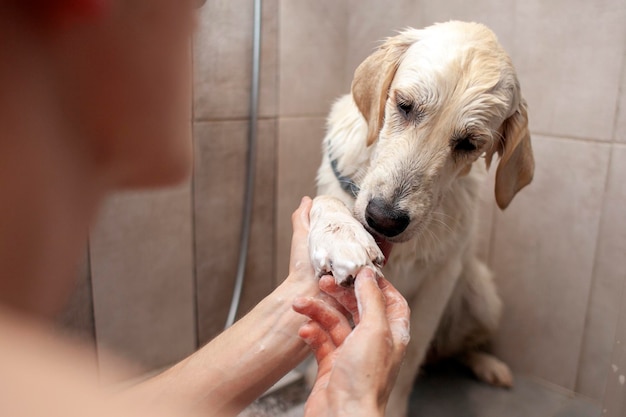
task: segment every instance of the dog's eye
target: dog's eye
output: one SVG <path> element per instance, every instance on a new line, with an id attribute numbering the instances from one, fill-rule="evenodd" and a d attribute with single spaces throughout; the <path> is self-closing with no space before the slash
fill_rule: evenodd
<path id="1" fill-rule="evenodd" d="M 453 141 L 453 149 L 458 152 L 466 152 L 466 153 L 474 151 L 478 148 L 477 147 L 473 140 L 471 136 L 463 136 L 465 137 L 458 138 Z"/>
<path id="2" fill-rule="evenodd" d="M 398 102 L 397 107 L 399 111 L 402 115 L 403 117 L 408 118 L 410 113 L 413 109 L 413 105 L 411 103 L 405 102 Z"/>

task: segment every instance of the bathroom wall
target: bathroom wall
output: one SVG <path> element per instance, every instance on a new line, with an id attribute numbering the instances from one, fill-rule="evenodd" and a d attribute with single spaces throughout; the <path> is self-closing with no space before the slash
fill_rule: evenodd
<path id="1" fill-rule="evenodd" d="M 494 341 L 494 350 L 520 374 L 533 375 L 589 397 L 612 408 L 620 392 L 623 361 L 617 331 L 624 327 L 622 287 L 626 278 L 626 180 L 626 5 L 622 0 L 582 1 L 501 0 L 447 1 L 399 0 L 392 3 L 369 0 L 264 0 L 264 6 L 259 137 L 253 234 L 242 311 L 250 307 L 286 275 L 291 230 L 290 215 L 304 194 L 312 195 L 327 111 L 335 98 L 348 92 L 353 71 L 383 38 L 406 26 L 419 27 L 453 18 L 479 21 L 491 26 L 513 58 L 528 105 L 537 168 L 533 184 L 519 194 L 504 213 L 494 207 L 490 182 L 485 186 L 482 205 L 480 253 L 494 269 L 505 305 L 501 330 Z M 227 313 L 236 267 L 244 185 L 252 26 L 252 2 L 240 0 L 209 0 L 201 11 L 200 31 L 194 43 L 194 100 L 188 140 L 195 141 L 194 180 L 175 189 L 119 195 L 110 200 L 91 236 L 75 298 L 62 320 L 66 327 L 87 335 L 104 370 L 110 366 L 103 346 L 110 346 L 150 368 L 161 367 L 187 354 L 220 331 Z"/>
<path id="2" fill-rule="evenodd" d="M 194 98 L 194 138 L 196 154 L 194 178 L 195 262 L 198 336 L 201 345 L 223 329 L 232 295 L 239 251 L 246 165 L 252 58 L 253 1 L 211 0 L 201 9 L 200 26 L 194 46 L 195 71 Z M 277 51 L 278 21 L 278 0 L 265 0 L 263 4 L 258 137 L 252 229 L 246 279 L 239 311 L 244 313 L 272 289 L 274 280 L 273 246 L 274 242 L 275 168 L 276 163 L 278 58 Z"/>
<path id="3" fill-rule="evenodd" d="M 277 159 L 276 256 L 277 280 L 287 275 L 291 232 L 290 215 L 298 205 L 303 195 L 315 196 L 315 175 L 321 160 L 321 144 L 324 134 L 327 113 L 334 100 L 349 91 L 350 81 L 344 77 L 347 55 L 346 25 L 348 17 L 348 5 L 347 1 L 323 0 L 317 1 L 296 0 L 280 2 L 279 59 L 280 76 L 279 81 L 279 116 Z"/>

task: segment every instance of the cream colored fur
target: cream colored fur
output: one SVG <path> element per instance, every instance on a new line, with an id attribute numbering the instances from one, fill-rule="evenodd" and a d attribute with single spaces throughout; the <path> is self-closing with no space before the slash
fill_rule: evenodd
<path id="1" fill-rule="evenodd" d="M 512 375 L 507 366 L 493 356 L 477 350 L 497 328 L 502 306 L 488 268 L 476 257 L 475 240 L 478 194 L 494 152 L 500 155 L 496 178 L 496 202 L 505 209 L 517 191 L 531 181 L 534 167 L 525 104 L 510 60 L 488 28 L 475 23 L 449 22 L 419 30 L 409 29 L 388 40 L 360 65 L 355 74 L 351 94 L 340 98 L 331 109 L 323 148 L 324 156 L 318 174 L 318 195 L 312 208 L 310 244 L 313 263 L 319 273 L 332 272 L 339 283 L 348 281 L 364 266 L 380 267 L 382 254 L 363 225 L 370 230 L 366 216 L 367 204 L 375 197 L 394 202 L 392 206 L 410 215 L 410 224 L 400 233 L 387 239 L 395 245 L 383 273 L 406 297 L 411 308 L 411 340 L 401 372 L 389 403 L 387 416 L 404 417 L 413 381 L 428 352 L 438 357 L 458 356 L 470 367 L 479 379 L 495 385 L 512 386 Z M 356 199 L 342 189 L 330 165 L 330 154 L 342 175 L 352 178 L 361 189 Z M 400 104 L 412 104 L 408 114 L 401 111 Z M 459 145 L 465 139 L 470 141 L 473 151 Z"/>

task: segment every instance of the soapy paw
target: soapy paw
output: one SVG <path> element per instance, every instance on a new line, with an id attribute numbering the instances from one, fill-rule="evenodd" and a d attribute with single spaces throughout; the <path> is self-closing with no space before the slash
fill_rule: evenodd
<path id="1" fill-rule="evenodd" d="M 339 285 L 346 286 L 352 285 L 357 274 L 363 267 L 371 267 L 379 274 L 385 260 L 384 256 L 374 239 L 354 217 L 347 207 L 341 202 L 331 197 L 324 196 L 315 199 L 311 213 L 311 228 L 309 236 L 309 249 L 312 263 L 317 275 L 332 274 Z"/>

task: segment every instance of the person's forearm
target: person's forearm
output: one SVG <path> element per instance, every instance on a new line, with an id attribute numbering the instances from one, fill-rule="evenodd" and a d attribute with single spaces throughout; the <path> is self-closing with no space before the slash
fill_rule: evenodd
<path id="1" fill-rule="evenodd" d="M 309 351 L 305 344 L 298 336 L 298 329 L 307 319 L 291 310 L 291 300 L 298 296 L 311 295 L 311 286 L 298 281 L 292 283 L 288 278 L 284 283 L 255 307 L 252 311 L 197 352 L 168 370 L 135 388 L 136 392 L 147 398 L 161 399 L 168 398 L 192 407 L 198 407 L 207 411 L 214 415 L 235 415 L 306 357 Z"/>

